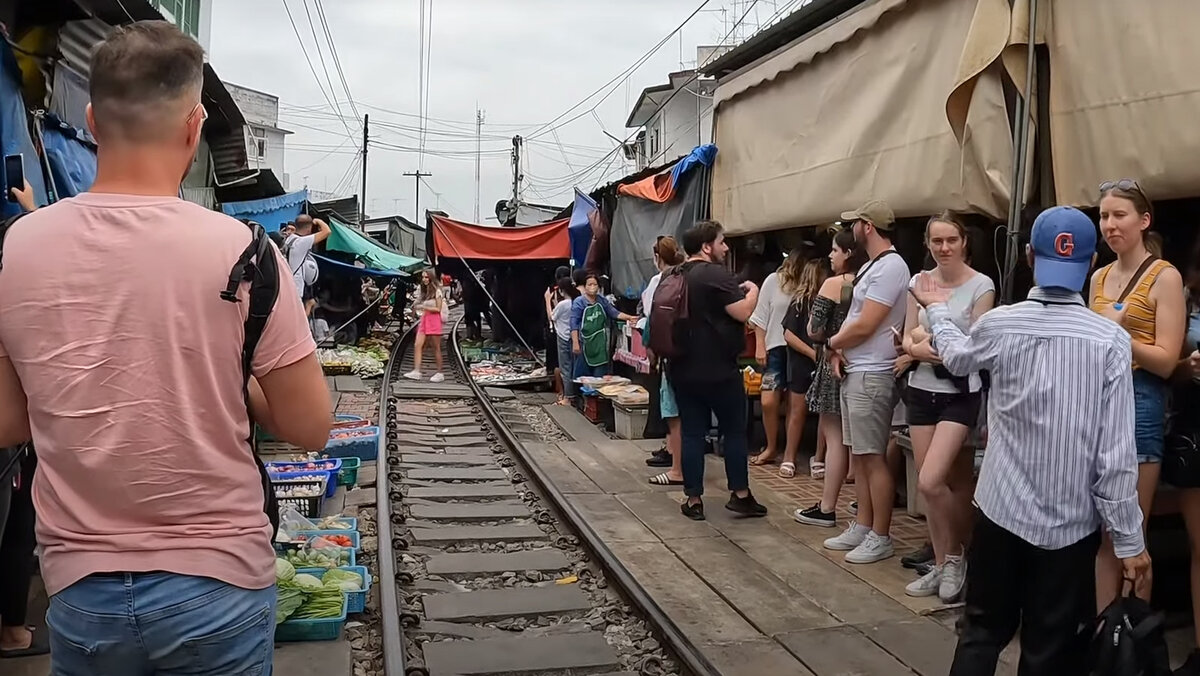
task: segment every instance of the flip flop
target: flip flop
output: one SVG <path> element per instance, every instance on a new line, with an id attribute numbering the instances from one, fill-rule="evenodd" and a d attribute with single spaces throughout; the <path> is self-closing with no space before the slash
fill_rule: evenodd
<path id="1" fill-rule="evenodd" d="M 794 478 L 796 470 L 795 463 L 789 462 L 783 462 L 780 467 L 779 471 L 779 475 L 784 478 Z"/>
<path id="2" fill-rule="evenodd" d="M 649 484 L 660 486 L 680 486 L 684 484 L 684 482 L 670 479 L 667 473 L 663 473 L 652 477 L 648 480 Z"/>
<path id="3" fill-rule="evenodd" d="M 46 655 L 50 653 L 50 649 L 48 644 L 40 644 L 34 627 L 27 627 L 33 636 L 31 640 L 31 644 L 28 648 L 16 650 L 0 650 L 0 659 L 13 659 L 38 656 Z"/>
<path id="4" fill-rule="evenodd" d="M 772 457 L 768 459 L 760 460 L 761 456 L 765 455 L 765 449 L 751 458 L 749 464 L 752 466 L 760 466 L 773 465 L 778 462 L 777 457 Z"/>

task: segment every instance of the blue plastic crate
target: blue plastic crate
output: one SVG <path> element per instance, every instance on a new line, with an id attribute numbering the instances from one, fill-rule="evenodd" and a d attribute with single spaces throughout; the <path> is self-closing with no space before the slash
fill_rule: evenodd
<path id="1" fill-rule="evenodd" d="M 338 569 L 351 571 L 360 575 L 364 581 L 362 590 L 357 592 L 346 592 L 346 613 L 352 614 L 365 612 L 365 606 L 367 597 L 372 584 L 372 579 L 367 567 L 352 565 L 339 567 Z M 305 573 L 321 578 L 327 570 L 323 569 L 306 568 L 297 570 L 297 574 Z"/>
<path id="2" fill-rule="evenodd" d="M 275 627 L 275 642 L 284 642 L 330 641 L 337 640 L 340 636 L 346 620 L 347 608 L 347 603 L 344 598 L 342 613 L 337 618 L 321 619 L 289 619 Z"/>
<path id="3" fill-rule="evenodd" d="M 324 495 L 325 498 L 332 498 L 336 492 L 338 487 L 337 478 L 337 472 L 333 471 L 319 470 L 297 471 L 276 471 L 268 467 L 268 473 L 273 483 L 287 482 L 289 480 L 295 480 L 303 477 L 323 475 L 325 477 L 326 487 Z"/>
<path id="4" fill-rule="evenodd" d="M 363 461 L 373 461 L 377 459 L 379 438 L 379 427 L 368 427 L 355 429 L 356 432 L 365 431 L 370 433 L 361 436 L 357 436 L 344 439 L 330 440 L 323 452 L 327 456 L 338 458 L 349 457 L 356 457 Z"/>
<path id="5" fill-rule="evenodd" d="M 268 472 L 304 472 L 310 461 L 298 462 L 289 462 L 278 461 L 265 463 Z M 330 465 L 326 468 L 312 471 L 328 471 L 336 473 L 341 470 L 343 463 L 340 458 L 322 458 L 311 463 L 315 464 L 318 463 Z"/>

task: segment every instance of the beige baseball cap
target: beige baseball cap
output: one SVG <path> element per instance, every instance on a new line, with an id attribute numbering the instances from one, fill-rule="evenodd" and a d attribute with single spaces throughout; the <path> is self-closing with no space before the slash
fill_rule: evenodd
<path id="1" fill-rule="evenodd" d="M 841 220 L 850 222 L 861 220 L 869 222 L 878 230 L 891 231 L 895 221 L 894 213 L 888 204 L 881 200 L 872 200 L 867 202 L 861 207 L 853 211 L 841 213 Z"/>

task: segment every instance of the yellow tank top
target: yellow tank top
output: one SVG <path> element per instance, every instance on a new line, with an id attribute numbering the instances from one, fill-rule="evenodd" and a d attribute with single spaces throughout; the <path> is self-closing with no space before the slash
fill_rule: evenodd
<path id="1" fill-rule="evenodd" d="M 1129 333 L 1134 342 L 1150 345 L 1154 344 L 1156 335 L 1155 306 L 1149 297 L 1153 285 L 1160 274 L 1172 266 L 1169 262 L 1160 259 L 1151 264 L 1139 281 L 1123 302 L 1127 308 L 1123 326 Z M 1104 293 L 1106 278 L 1114 265 L 1110 264 L 1102 269 L 1097 276 L 1090 308 L 1098 312 L 1114 305 L 1117 299 L 1107 297 Z M 1135 362 L 1134 369 L 1139 368 Z"/>

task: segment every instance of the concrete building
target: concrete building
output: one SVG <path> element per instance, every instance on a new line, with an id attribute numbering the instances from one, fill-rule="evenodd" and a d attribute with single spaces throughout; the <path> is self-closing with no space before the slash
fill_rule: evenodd
<path id="1" fill-rule="evenodd" d="M 627 120 L 626 129 L 644 128 L 626 148 L 626 156 L 636 162 L 637 170 L 667 162 L 690 152 L 694 147 L 712 142 L 712 94 L 715 88 L 715 79 L 698 76 L 695 69 L 671 73 L 666 84 L 649 87 L 642 91 Z M 698 61 L 703 63 L 712 58 L 714 48 L 701 47 L 707 52 L 698 54 Z"/>
<path id="2" fill-rule="evenodd" d="M 279 100 L 277 96 L 233 84 L 227 84 L 228 91 L 246 118 L 248 128 L 247 143 L 247 153 L 251 169 L 270 170 L 278 178 L 285 189 L 290 189 L 288 177 L 284 170 L 286 137 L 294 132 L 279 127 Z"/>
<path id="3" fill-rule="evenodd" d="M 210 46 L 212 15 L 212 0 L 148 0 L 149 4 L 159 11 L 166 20 L 171 21 L 183 31 L 197 40 L 207 52 Z"/>

